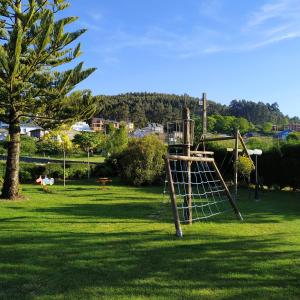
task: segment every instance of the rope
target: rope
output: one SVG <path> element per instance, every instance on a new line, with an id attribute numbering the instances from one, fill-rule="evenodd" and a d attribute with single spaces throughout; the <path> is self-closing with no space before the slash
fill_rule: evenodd
<path id="1" fill-rule="evenodd" d="M 191 209 L 192 215 L 192 221 L 207 219 L 222 213 L 230 209 L 224 188 L 221 183 L 215 171 L 209 167 L 209 163 L 205 162 L 192 162 L 190 174 L 191 181 L 190 183 L 192 187 L 190 195 L 186 189 L 189 184 L 188 180 L 189 176 L 187 167 L 187 163 L 180 160 L 176 161 L 170 161 L 170 165 L 173 182 L 176 193 L 177 202 L 177 206 L 179 213 L 181 222 L 188 222 L 186 211 Z M 185 200 L 187 197 L 191 197 L 192 203 L 189 207 Z"/>

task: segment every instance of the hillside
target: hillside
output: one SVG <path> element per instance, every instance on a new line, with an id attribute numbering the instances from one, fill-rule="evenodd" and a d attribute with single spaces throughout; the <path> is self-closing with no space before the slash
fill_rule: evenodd
<path id="1" fill-rule="evenodd" d="M 193 115 L 200 115 L 199 98 L 193 97 L 186 95 L 165 94 L 161 93 L 128 93 L 111 96 L 103 95 L 95 96 L 94 98 L 97 104 L 97 115 L 107 119 L 126 120 L 134 122 L 136 126 L 143 126 L 149 122 L 165 123 L 168 121 L 180 118 L 182 106 L 184 105 L 185 99 Z M 257 125 L 262 125 L 267 122 L 281 125 L 289 122 L 289 118 L 281 112 L 277 103 L 267 103 L 242 100 L 233 100 L 228 106 L 209 100 L 208 107 L 208 115 L 219 114 L 225 116 L 232 116 L 245 118 L 250 122 Z M 299 118 L 294 118 L 294 121 L 299 121 Z"/>

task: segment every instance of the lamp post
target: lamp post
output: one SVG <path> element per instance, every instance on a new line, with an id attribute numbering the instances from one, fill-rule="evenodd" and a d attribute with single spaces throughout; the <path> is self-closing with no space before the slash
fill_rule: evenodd
<path id="1" fill-rule="evenodd" d="M 258 166 L 257 159 L 258 161 L 258 156 L 262 155 L 262 150 L 260 149 L 254 149 L 253 151 L 253 155 L 255 155 L 255 197 L 254 197 L 256 201 L 259 201 L 260 200 L 259 195 L 259 191 L 258 174 Z"/>
<path id="2" fill-rule="evenodd" d="M 62 144 L 63 148 L 63 184 L 65 188 L 66 185 L 66 157 L 65 144 L 63 140 L 59 134 L 57 137 L 58 142 Z"/>
<path id="3" fill-rule="evenodd" d="M 87 151 L 88 157 L 87 161 L 88 165 L 88 179 L 90 179 L 90 158 L 89 160 L 90 156 L 90 149 L 88 146 Z"/>

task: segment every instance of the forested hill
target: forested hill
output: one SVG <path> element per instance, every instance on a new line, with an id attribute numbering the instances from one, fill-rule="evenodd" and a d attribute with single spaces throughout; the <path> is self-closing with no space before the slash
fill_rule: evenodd
<path id="1" fill-rule="evenodd" d="M 155 122 L 165 124 L 167 121 L 177 119 L 181 117 L 181 110 L 186 98 L 187 103 L 190 108 L 193 115 L 200 115 L 199 98 L 181 95 L 153 93 L 127 93 L 114 96 L 99 95 L 95 97 L 98 107 L 98 115 L 107 119 L 122 120 L 126 120 L 134 122 L 136 126 L 143 126 L 149 122 Z M 271 104 L 267 103 L 242 100 L 232 100 L 229 106 L 223 105 L 210 100 L 208 108 L 208 115 L 217 114 L 229 116 L 242 117 L 257 125 L 269 122 L 280 125 L 287 122 L 287 118 L 280 110 L 277 103 Z"/>

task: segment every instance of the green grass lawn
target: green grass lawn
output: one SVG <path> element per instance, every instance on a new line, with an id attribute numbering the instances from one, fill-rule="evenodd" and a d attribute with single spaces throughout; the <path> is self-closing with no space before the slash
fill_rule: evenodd
<path id="1" fill-rule="evenodd" d="M 101 190 L 92 182 L 70 183 L 65 189 L 61 186 L 54 186 L 52 195 L 43 193 L 38 186 L 23 185 L 23 192 L 28 199 L 23 201 L 10 202 L 0 201 L 0 299 L 300 299 L 300 193 L 269 192 L 262 194 L 262 202 L 256 202 L 249 198 L 246 191 L 242 190 L 239 205 L 245 220 L 242 224 L 234 218 L 232 214 L 206 222 L 183 226 L 184 239 L 175 238 L 169 207 L 162 205 L 161 188 L 133 188 L 116 184 L 105 190 Z"/>
<path id="2" fill-rule="evenodd" d="M 78 161 L 83 162 L 81 161 L 87 162 L 88 160 L 88 159 L 87 155 L 80 154 L 76 155 L 74 154 L 71 156 L 67 156 L 65 160 L 77 162 Z M 56 160 L 63 160 L 63 155 L 44 156 L 34 155 L 32 156 L 24 155 L 25 157 L 40 158 L 50 158 Z M 98 155 L 94 155 L 89 157 L 89 161 L 91 162 L 100 163 L 104 162 L 105 158 L 106 157 Z"/>

